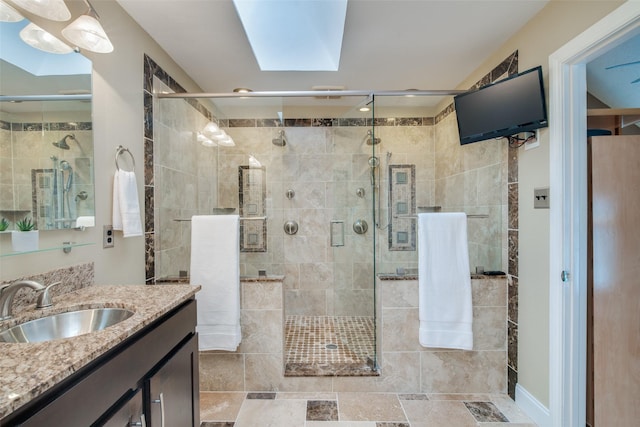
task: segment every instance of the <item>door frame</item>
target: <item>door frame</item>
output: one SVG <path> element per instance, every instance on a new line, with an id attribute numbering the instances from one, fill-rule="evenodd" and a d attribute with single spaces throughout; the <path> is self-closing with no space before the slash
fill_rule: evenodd
<path id="1" fill-rule="evenodd" d="M 587 203 L 586 96 L 586 63 L 640 32 L 640 1 L 628 1 L 555 52 L 549 58 L 550 185 L 554 194 L 554 208 L 550 211 L 549 322 L 549 382 L 550 392 L 549 408 L 551 426 L 558 427 L 586 426 L 586 355 Z M 561 277 L 563 272 L 568 272 L 568 279 L 564 283 Z"/>

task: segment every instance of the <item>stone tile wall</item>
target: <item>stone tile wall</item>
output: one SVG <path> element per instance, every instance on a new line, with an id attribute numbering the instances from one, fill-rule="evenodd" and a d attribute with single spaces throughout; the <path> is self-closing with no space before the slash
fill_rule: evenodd
<path id="1" fill-rule="evenodd" d="M 200 352 L 200 391 L 371 391 L 405 393 L 505 393 L 507 389 L 506 357 L 507 282 L 505 277 L 472 279 L 474 312 L 474 351 L 462 351 L 427 349 L 420 346 L 418 340 L 417 280 L 378 280 L 380 329 L 378 340 L 381 350 L 378 357 L 381 373 L 380 377 L 283 377 L 283 284 L 281 280 L 241 282 L 242 291 L 241 312 L 243 340 L 237 352 Z"/>

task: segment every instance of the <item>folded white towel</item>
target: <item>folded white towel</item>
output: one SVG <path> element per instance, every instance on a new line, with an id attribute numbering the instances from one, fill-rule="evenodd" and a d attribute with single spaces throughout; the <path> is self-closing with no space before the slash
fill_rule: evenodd
<path id="1" fill-rule="evenodd" d="M 123 232 L 123 237 L 129 237 L 142 236 L 143 233 L 142 228 L 141 215 L 137 189 L 136 177 L 133 171 L 116 170 L 114 177 L 113 196 L 113 211 L 112 218 L 114 230 L 119 230 Z"/>
<path id="2" fill-rule="evenodd" d="M 200 350 L 220 350 L 235 351 L 241 342 L 240 312 L 239 236 L 239 215 L 209 215 L 207 216 L 192 216 L 190 282 L 203 288 L 196 295 L 198 305 L 197 316 L 197 328 Z"/>
<path id="3" fill-rule="evenodd" d="M 424 213 L 418 215 L 419 245 L 419 318 L 420 322 L 419 335 L 420 344 L 425 347 L 451 348 L 469 350 L 473 348 L 472 322 L 473 318 L 471 288 L 467 236 L 467 221 L 465 213 Z"/>

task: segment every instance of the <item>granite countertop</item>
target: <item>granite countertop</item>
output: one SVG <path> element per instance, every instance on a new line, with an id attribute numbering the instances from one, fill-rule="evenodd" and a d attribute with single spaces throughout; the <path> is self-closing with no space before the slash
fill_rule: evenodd
<path id="1" fill-rule="evenodd" d="M 52 299 L 54 306 L 45 310 L 29 307 L 14 318 L 0 323 L 1 330 L 19 323 L 52 314 L 80 309 L 107 307 L 125 308 L 134 311 L 134 315 L 127 319 L 106 329 L 81 336 L 38 343 L 0 343 L 0 419 L 37 397 L 93 360 L 195 295 L 201 287 L 186 285 L 94 285 Z"/>

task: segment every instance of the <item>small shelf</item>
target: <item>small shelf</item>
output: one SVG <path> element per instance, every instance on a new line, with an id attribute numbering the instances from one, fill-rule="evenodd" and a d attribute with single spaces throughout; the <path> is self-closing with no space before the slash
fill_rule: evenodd
<path id="1" fill-rule="evenodd" d="M 57 246 L 53 247 L 42 248 L 34 251 L 16 252 L 0 253 L 0 258 L 16 256 L 28 254 L 32 254 L 36 253 L 47 252 L 58 250 L 72 249 L 73 248 L 93 245 L 96 243 L 70 243 L 68 244 L 61 244 Z"/>

